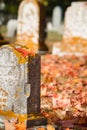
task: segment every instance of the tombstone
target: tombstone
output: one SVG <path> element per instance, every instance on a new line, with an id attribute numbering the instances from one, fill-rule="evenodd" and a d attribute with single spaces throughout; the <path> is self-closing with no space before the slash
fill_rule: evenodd
<path id="1" fill-rule="evenodd" d="M 65 15 L 64 27 L 64 31 L 63 40 L 62 39 L 63 45 L 62 43 L 63 47 L 62 49 L 64 52 L 64 50 L 69 52 L 76 53 L 78 52 L 79 54 L 83 53 L 81 54 L 87 54 L 87 2 L 75 2 L 71 4 L 71 6 L 67 8 Z"/>
<path id="2" fill-rule="evenodd" d="M 45 122 L 46 124 L 46 119 L 41 115 L 40 114 L 40 57 L 37 55 L 33 56 L 29 56 L 26 58 L 24 58 L 22 54 L 18 51 L 19 47 L 19 46 L 8 45 L 6 46 L 2 46 L 0 49 L 0 127 L 4 126 L 3 125 L 3 118 L 6 118 L 10 120 L 13 118 L 18 118 L 17 114 L 18 115 L 21 117 L 26 117 L 26 115 L 27 115 L 26 121 L 27 127 L 29 127 L 33 125 L 39 125 Z M 36 118 L 39 120 L 33 119 L 34 122 L 32 124 L 32 116 L 35 116 L 35 114 L 40 115 L 39 118 Z M 28 118 L 29 116 L 29 119 L 27 119 Z"/>
<path id="3" fill-rule="evenodd" d="M 18 16 L 18 21 L 17 36 L 17 43 L 23 45 L 21 46 L 25 46 L 29 48 L 29 49 L 33 49 L 36 53 L 38 50 L 38 48 L 39 44 L 38 46 L 39 40 L 39 7 L 36 1 L 34 0 L 31 1 L 27 0 L 23 0 L 20 5 L 19 7 Z"/>
<path id="4" fill-rule="evenodd" d="M 24 74 L 24 68 L 25 64 L 20 65 L 18 64 L 18 60 L 16 56 L 13 52 L 12 47 L 6 46 L 5 47 L 1 47 L 0 50 L 0 91 L 1 89 L 0 94 L 0 110 L 5 111 L 10 111 L 8 110 L 15 112 L 15 113 L 19 113 L 21 114 L 26 113 L 26 107 L 25 107 L 27 103 L 25 97 L 26 99 L 25 93 L 23 91 L 25 82 L 25 78 L 23 78 Z M 1 117 L 1 112 L 0 114 L 0 119 Z M 2 122 L 3 120 L 3 115 L 2 117 Z M 17 90 L 19 89 L 20 91 Z M 17 97 L 16 95 L 17 93 Z M 22 95 L 23 93 L 23 97 Z M 3 98 L 4 96 L 4 100 Z M 21 108 L 22 106 L 22 110 Z"/>
<path id="5" fill-rule="evenodd" d="M 64 38 L 79 37 L 86 39 L 87 39 L 87 28 L 86 30 L 87 24 L 87 6 L 86 2 L 73 2 L 69 8 L 67 10 L 65 16 L 65 23 L 64 21 L 65 25 L 64 34 Z"/>
<path id="6" fill-rule="evenodd" d="M 4 2 L 1 0 L 0 3 L 0 9 L 1 11 L 5 9 L 6 6 Z"/>
<path id="7" fill-rule="evenodd" d="M 52 19 L 52 25 L 54 29 L 54 30 L 58 31 L 58 30 L 60 27 L 62 19 L 62 10 L 60 6 L 56 6 L 53 10 Z"/>
<path id="8" fill-rule="evenodd" d="M 44 13 L 42 15 L 43 10 L 44 11 L 43 7 L 40 2 L 38 2 L 35 0 L 30 1 L 28 0 L 23 0 L 20 5 L 19 7 L 18 18 L 18 22 L 17 37 L 17 43 L 27 47 L 30 49 L 32 49 L 36 52 L 38 52 L 38 50 L 41 50 L 45 48 L 46 50 L 46 45 L 44 44 L 45 34 L 44 32 L 45 28 L 45 24 Z M 41 47 L 43 46 L 44 48 Z M 42 24 L 43 22 L 44 24 Z"/>
<path id="9" fill-rule="evenodd" d="M 7 23 L 7 37 L 10 37 L 11 38 L 16 36 L 17 26 L 17 20 L 15 19 L 10 19 Z"/>
<path id="10" fill-rule="evenodd" d="M 57 52 L 61 53 L 61 51 L 64 55 L 66 53 L 67 55 L 67 53 L 71 54 L 80 55 L 87 54 L 87 2 L 72 2 L 70 7 L 67 8 L 65 15 L 64 26 L 64 30 L 62 42 L 60 48 L 57 48 L 56 47 L 54 44 L 55 48 L 52 50 L 54 51 L 55 49 L 56 48 L 56 51 L 53 53 Z"/>

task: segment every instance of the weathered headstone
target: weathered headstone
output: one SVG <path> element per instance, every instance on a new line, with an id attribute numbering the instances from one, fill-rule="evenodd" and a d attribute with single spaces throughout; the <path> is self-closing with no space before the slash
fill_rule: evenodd
<path id="1" fill-rule="evenodd" d="M 18 18 L 18 22 L 17 37 L 17 43 L 27 47 L 30 49 L 32 49 L 36 52 L 41 51 L 46 51 L 48 50 L 45 43 L 46 35 L 46 25 L 45 8 L 43 4 L 38 1 L 38 2 L 35 0 L 30 1 L 28 0 L 23 0 L 20 5 L 19 7 Z"/>
<path id="2" fill-rule="evenodd" d="M 62 19 L 62 10 L 60 6 L 56 6 L 55 8 L 54 6 L 52 17 L 52 23 L 54 30 L 58 31 L 58 30 L 60 27 Z"/>
<path id="3" fill-rule="evenodd" d="M 20 5 L 19 8 L 18 17 L 18 21 L 17 36 L 17 43 L 23 45 L 21 46 L 25 46 L 29 48 L 29 49 L 33 49 L 36 53 L 38 51 L 39 45 L 39 7 L 37 2 L 35 1 L 37 0 L 23 0 Z"/>
<path id="4" fill-rule="evenodd" d="M 8 46 L 5 46 L 0 48 L 0 110 L 7 111 L 12 111 L 16 113 L 23 114 L 24 114 L 28 111 L 27 110 L 25 106 L 27 106 L 26 98 L 27 100 L 26 93 L 24 92 L 25 84 L 26 84 L 28 79 L 25 79 L 25 69 L 26 64 L 20 64 L 18 63 L 18 59 L 14 52 L 13 53 L 13 48 Z M 1 112 L 0 114 L 0 119 L 1 117 Z M 3 119 L 3 116 L 2 117 Z"/>
<path id="5" fill-rule="evenodd" d="M 0 49 L 0 128 L 3 124 L 3 118 L 9 118 L 11 119 L 15 117 L 16 118 L 20 117 L 18 115 L 22 116 L 23 115 L 25 116 L 23 117 L 29 116 L 29 122 L 26 118 L 27 122 L 27 127 L 29 127 L 32 125 L 38 125 L 44 123 L 43 121 L 45 121 L 46 124 L 46 121 L 42 115 L 40 115 L 37 122 L 34 121 L 31 125 L 32 117 L 33 116 L 35 116 L 35 114 L 40 114 L 40 57 L 37 55 L 33 56 L 29 55 L 25 58 L 21 52 L 17 50 L 23 49 L 18 47 L 21 47 L 19 46 L 8 45 L 6 46 L 2 46 Z M 26 54 L 26 49 L 25 52 Z"/>

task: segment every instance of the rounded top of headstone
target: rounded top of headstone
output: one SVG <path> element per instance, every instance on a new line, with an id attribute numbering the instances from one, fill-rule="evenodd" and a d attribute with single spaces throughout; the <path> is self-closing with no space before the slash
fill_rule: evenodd
<path id="1" fill-rule="evenodd" d="M 16 45 L 13 44 L 9 44 L 11 45 L 4 45 L 1 47 L 0 48 L 0 57 L 1 59 L 0 60 L 6 59 L 5 60 L 7 59 L 6 63 L 7 62 L 8 65 L 11 60 L 12 64 L 15 62 L 15 65 L 16 64 L 25 64 L 27 61 L 28 55 L 25 57 L 22 52 L 19 51 L 18 48 L 21 49 L 21 46 L 19 45 L 14 44 Z M 26 53 L 26 49 L 25 52 L 23 53 Z M 15 58 L 15 61 L 14 60 Z"/>
<path id="2" fill-rule="evenodd" d="M 0 65 L 7 66 L 13 66 L 14 65 L 15 66 L 18 62 L 18 61 L 15 54 L 13 53 L 12 48 L 12 47 L 5 45 L 6 46 L 2 46 L 0 49 Z"/>
<path id="3" fill-rule="evenodd" d="M 17 35 L 17 39 L 16 43 L 26 47 L 29 49 L 34 50 L 35 53 L 37 53 L 39 40 L 39 6 L 37 1 L 35 0 L 23 0 L 20 4 L 18 12 L 18 20 Z"/>
<path id="4" fill-rule="evenodd" d="M 61 7 L 59 6 L 55 6 L 53 10 L 54 12 L 56 10 L 61 11 Z"/>
<path id="5" fill-rule="evenodd" d="M 33 3 L 37 6 L 38 6 L 38 4 L 37 0 L 22 0 L 19 6 L 19 8 L 18 12 L 24 9 L 22 8 L 28 4 Z"/>

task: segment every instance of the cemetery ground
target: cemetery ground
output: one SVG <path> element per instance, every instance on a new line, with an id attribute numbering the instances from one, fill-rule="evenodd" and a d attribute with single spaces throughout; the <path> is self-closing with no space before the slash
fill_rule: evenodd
<path id="1" fill-rule="evenodd" d="M 46 44 L 48 47 L 50 52 L 51 52 L 53 44 L 57 42 L 61 41 L 62 37 L 62 34 L 57 33 L 59 32 L 53 31 L 48 31 L 47 34 L 46 40 Z M 11 38 L 7 38 L 6 35 L 7 31 L 6 26 L 2 26 L 0 29 L 1 34 L 3 35 L 5 39 L 9 41 L 11 43 L 15 42 L 16 38 L 16 37 Z"/>

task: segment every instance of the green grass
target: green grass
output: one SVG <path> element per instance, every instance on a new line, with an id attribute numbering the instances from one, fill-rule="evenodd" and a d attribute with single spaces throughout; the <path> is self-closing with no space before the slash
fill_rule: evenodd
<path id="1" fill-rule="evenodd" d="M 57 41 L 61 41 L 62 37 L 62 35 L 57 33 L 58 32 L 54 32 L 50 31 L 49 33 L 48 31 L 47 37 L 47 41 L 51 41 L 52 42 Z M 6 36 L 6 32 L 7 32 L 6 26 L 2 26 L 0 29 L 0 33 L 1 32 L 3 36 Z"/>
<path id="2" fill-rule="evenodd" d="M 48 32 L 47 39 L 47 41 L 55 42 L 56 41 L 61 41 L 62 39 L 62 35 L 57 33 L 58 32 Z"/>
<path id="3" fill-rule="evenodd" d="M 52 51 L 52 48 L 53 44 L 54 44 L 62 40 L 62 35 L 57 33 L 58 32 L 50 31 L 49 31 L 47 35 L 46 41 L 45 42 L 47 46 L 48 47 L 50 52 Z M 7 33 L 6 26 L 2 26 L 0 29 L 1 34 L 5 37 L 4 38 L 8 39 L 6 40 L 9 41 L 11 43 L 15 42 L 16 38 L 15 37 L 11 38 L 6 38 L 6 31 Z"/>
<path id="4" fill-rule="evenodd" d="M 0 31 L 3 36 L 6 36 L 6 31 L 7 33 L 6 26 L 1 26 Z"/>

